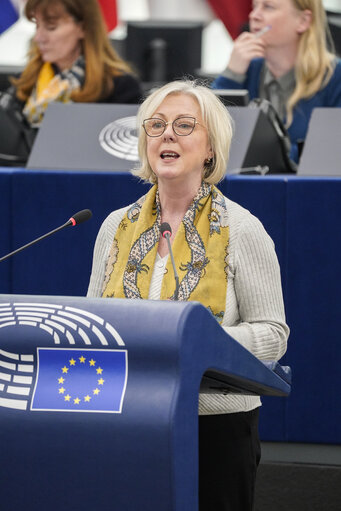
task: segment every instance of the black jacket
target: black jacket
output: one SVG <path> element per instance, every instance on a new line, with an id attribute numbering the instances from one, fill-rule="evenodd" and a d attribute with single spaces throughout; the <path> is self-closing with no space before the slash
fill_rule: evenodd
<path id="1" fill-rule="evenodd" d="M 114 103 L 129 104 L 140 103 L 142 99 L 142 92 L 141 88 L 140 83 L 137 78 L 132 75 L 128 74 L 123 74 L 125 75 L 118 76 L 114 78 L 114 88 L 111 94 L 106 98 L 99 101 L 102 103 Z"/>

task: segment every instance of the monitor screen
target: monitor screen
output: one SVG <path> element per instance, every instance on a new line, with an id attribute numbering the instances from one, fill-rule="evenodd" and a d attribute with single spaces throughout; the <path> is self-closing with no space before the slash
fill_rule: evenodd
<path id="1" fill-rule="evenodd" d="M 246 106 L 249 102 L 249 95 L 248 90 L 244 89 L 212 89 L 216 96 L 218 96 L 225 106 Z"/>
<path id="2" fill-rule="evenodd" d="M 128 61 L 137 71 L 143 82 L 166 82 L 187 77 L 197 77 L 196 72 L 201 66 L 201 53 L 203 24 L 199 22 L 159 21 L 128 22 L 125 54 Z"/>

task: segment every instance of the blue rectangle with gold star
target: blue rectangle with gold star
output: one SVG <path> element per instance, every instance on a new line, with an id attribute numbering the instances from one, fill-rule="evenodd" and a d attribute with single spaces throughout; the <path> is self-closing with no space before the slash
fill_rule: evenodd
<path id="1" fill-rule="evenodd" d="M 100 412 L 121 413 L 127 379 L 127 351 L 106 349 L 90 350 L 86 349 L 38 348 L 38 362 L 37 377 L 31 406 L 31 410 L 50 411 Z"/>

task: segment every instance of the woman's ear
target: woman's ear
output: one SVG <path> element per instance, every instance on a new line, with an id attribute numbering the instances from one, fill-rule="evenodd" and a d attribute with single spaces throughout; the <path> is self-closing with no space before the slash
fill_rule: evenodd
<path id="1" fill-rule="evenodd" d="M 307 30 L 308 30 L 311 24 L 313 19 L 311 10 L 307 9 L 304 10 L 300 12 L 300 17 L 299 22 L 297 28 L 297 32 L 298 34 L 302 34 Z"/>

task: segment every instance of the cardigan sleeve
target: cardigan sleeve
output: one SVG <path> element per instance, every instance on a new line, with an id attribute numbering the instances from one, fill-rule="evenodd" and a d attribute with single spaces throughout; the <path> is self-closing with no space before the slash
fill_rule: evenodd
<path id="1" fill-rule="evenodd" d="M 285 320 L 285 316 L 279 265 L 272 240 L 259 220 L 251 214 L 244 218 L 240 224 L 236 234 L 235 245 L 231 259 L 232 263 L 231 271 L 235 293 L 235 298 L 238 308 L 239 321 L 232 325 L 222 325 L 229 334 L 256 356 L 261 359 L 280 359 L 286 350 L 289 330 Z"/>
<path id="2" fill-rule="evenodd" d="M 211 87 L 213 89 L 232 89 L 232 90 L 245 88 L 245 80 L 241 82 L 242 81 L 237 81 L 222 74 L 222 75 L 219 76 L 212 82 Z"/>
<path id="3" fill-rule="evenodd" d="M 330 80 L 327 85 L 323 91 L 325 100 L 325 107 L 341 107 L 341 59 L 337 59 L 335 65 L 334 72 Z"/>
<path id="4" fill-rule="evenodd" d="M 120 222 L 129 206 L 112 212 L 104 221 L 98 233 L 95 243 L 93 255 L 92 269 L 87 294 L 88 297 L 101 297 L 105 274 L 107 260 L 114 238 L 116 232 Z"/>

